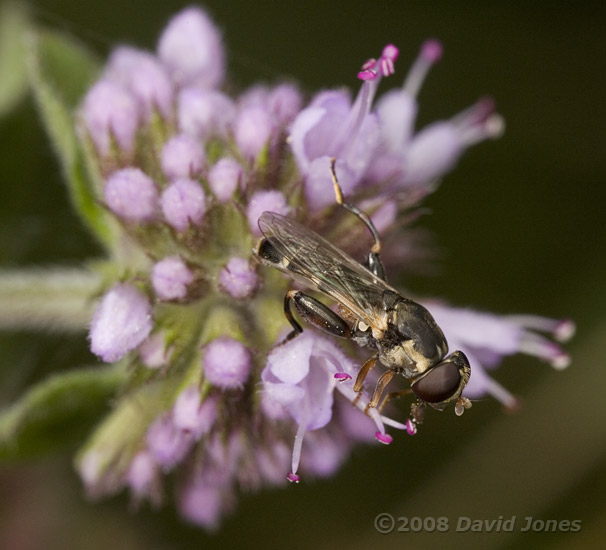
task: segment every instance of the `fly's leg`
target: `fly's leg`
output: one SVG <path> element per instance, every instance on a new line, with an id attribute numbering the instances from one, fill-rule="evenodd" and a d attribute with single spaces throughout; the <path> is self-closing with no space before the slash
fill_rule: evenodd
<path id="1" fill-rule="evenodd" d="M 413 393 L 409 387 L 408 389 L 388 393 L 383 399 L 382 403 L 380 405 L 377 409 L 380 414 L 391 399 L 399 398 Z"/>
<path id="2" fill-rule="evenodd" d="M 363 388 L 363 384 L 365 379 L 368 374 L 374 367 L 376 363 L 376 356 L 373 356 L 366 361 L 362 366 L 359 371 L 353 388 L 355 392 L 359 394 Z"/>
<path id="3" fill-rule="evenodd" d="M 376 356 L 373 356 L 366 361 L 362 366 L 359 371 L 354 384 L 353 389 L 357 394 L 352 403 L 355 407 L 362 394 L 364 380 L 376 364 Z"/>
<path id="4" fill-rule="evenodd" d="M 349 338 L 353 335 L 349 324 L 324 304 L 318 300 L 300 291 L 291 290 L 285 295 L 284 302 L 284 312 L 286 317 L 293 329 L 279 345 L 282 345 L 302 333 L 303 329 L 294 317 L 291 306 L 294 305 L 300 316 L 307 322 L 325 332 L 333 336 Z"/>
<path id="5" fill-rule="evenodd" d="M 344 202 L 343 194 L 336 175 L 336 159 L 332 157 L 330 166 L 336 200 L 337 203 L 358 217 L 368 228 L 373 238 L 374 242 L 366 260 L 366 266 L 375 276 L 386 282 L 385 270 L 379 255 L 381 248 L 381 243 L 379 235 L 372 221 L 366 213 L 351 204 Z"/>
<path id="6" fill-rule="evenodd" d="M 395 374 L 395 371 L 390 369 L 384 372 L 379 378 L 376 385 L 373 395 L 366 408 L 367 410 L 371 408 L 375 408 L 379 402 L 381 395 L 383 391 L 387 385 L 391 380 Z"/>

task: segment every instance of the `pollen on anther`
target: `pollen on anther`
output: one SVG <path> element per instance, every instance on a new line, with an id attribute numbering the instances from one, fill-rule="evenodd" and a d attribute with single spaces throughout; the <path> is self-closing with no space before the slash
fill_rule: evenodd
<path id="1" fill-rule="evenodd" d="M 408 434 L 408 435 L 412 436 L 416 434 L 417 432 L 417 427 L 415 423 L 410 419 L 406 419 L 406 430 Z"/>
<path id="2" fill-rule="evenodd" d="M 292 472 L 287 475 L 287 480 L 292 483 L 299 483 L 300 481 L 300 476 Z"/>
<path id="3" fill-rule="evenodd" d="M 383 76 L 388 76 L 394 73 L 395 71 L 393 60 L 389 58 L 382 58 L 380 64 L 381 72 Z"/>
<path id="4" fill-rule="evenodd" d="M 369 81 L 373 80 L 377 78 L 377 73 L 372 70 L 368 69 L 360 71 L 357 75 L 358 79 L 365 81 Z"/>
<path id="5" fill-rule="evenodd" d="M 362 71 L 365 71 L 371 69 L 376 65 L 377 61 L 376 59 L 372 58 L 368 60 L 361 66 Z"/>
<path id="6" fill-rule="evenodd" d="M 376 439 L 380 442 L 387 445 L 391 443 L 393 440 L 392 436 L 386 433 L 382 433 L 378 431 L 375 434 Z"/>

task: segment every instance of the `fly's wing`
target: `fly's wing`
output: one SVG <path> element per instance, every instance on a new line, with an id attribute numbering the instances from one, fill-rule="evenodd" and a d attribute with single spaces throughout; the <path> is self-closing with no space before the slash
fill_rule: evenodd
<path id="1" fill-rule="evenodd" d="M 382 306 L 382 295 L 385 290 L 395 290 L 345 253 L 311 230 L 284 216 L 270 212 L 264 212 L 259 219 L 259 227 L 265 237 L 284 259 L 280 264 L 271 264 L 287 273 L 307 287 L 314 288 L 339 302 L 353 313 L 358 318 L 369 326 L 384 329 L 385 312 Z"/>

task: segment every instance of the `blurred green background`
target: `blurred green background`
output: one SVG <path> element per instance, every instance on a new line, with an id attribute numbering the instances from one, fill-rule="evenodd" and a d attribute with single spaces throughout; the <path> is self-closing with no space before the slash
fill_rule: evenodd
<path id="1" fill-rule="evenodd" d="M 522 400 L 521 410 L 506 415 L 491 398 L 478 403 L 463 417 L 432 414 L 418 438 L 398 437 L 390 447 L 359 448 L 335 478 L 242 497 L 238 509 L 212 536 L 179 521 L 173 508 L 130 514 L 125 496 L 101 503 L 88 503 L 71 465 L 71 451 L 0 471 L 0 547 L 10 549 L 77 549 L 286 548 L 366 548 L 380 544 L 382 548 L 560 548 L 599 547 L 606 538 L 606 485 L 604 421 L 606 314 L 606 232 L 605 91 L 606 5 L 600 2 L 407 2 L 403 1 L 257 2 L 214 0 L 204 3 L 225 34 L 231 79 L 237 87 L 284 77 L 297 79 L 306 91 L 345 85 L 358 89 L 355 75 L 360 63 L 391 41 L 401 48 L 396 72 L 383 89 L 398 84 L 425 37 L 441 38 L 446 52 L 421 92 L 420 124 L 451 116 L 485 94 L 493 94 L 508 126 L 503 139 L 473 148 L 427 204 L 431 211 L 422 222 L 435 233 L 442 254 L 439 274 L 406 281 L 417 291 L 449 298 L 454 303 L 502 313 L 529 312 L 576 319 L 579 332 L 568 348 L 574 359 L 570 369 L 560 373 L 528 357 L 510 357 L 495 377 Z M 73 265 L 99 251 L 71 213 L 55 160 L 39 124 L 31 98 L 24 100 L 0 119 L 0 184 L 4 193 L 0 206 L 0 256 L 2 268 L 54 263 Z M 33 17 L 80 40 L 103 57 L 114 44 L 128 42 L 151 50 L 168 16 L 189 3 L 107 0 L 103 3 L 51 0 L 32 2 Z M 6 333 L 0 336 L 0 406 L 12 401 L 25 387 L 52 371 L 89 361 L 85 339 Z M 401 517 L 448 517 L 449 533 L 377 533 L 372 522 L 381 511 Z M 456 523 L 461 516 L 477 519 L 519 518 L 514 533 L 456 533 Z M 578 533 L 520 533 L 526 515 L 536 519 L 583 520 Z"/>

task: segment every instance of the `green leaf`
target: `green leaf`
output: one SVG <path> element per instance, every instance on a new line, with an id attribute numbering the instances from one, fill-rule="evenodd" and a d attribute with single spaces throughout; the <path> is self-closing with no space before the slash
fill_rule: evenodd
<path id="1" fill-rule="evenodd" d="M 97 200 L 95 189 L 95 175 L 88 171 L 85 153 L 77 138 L 73 112 L 98 71 L 98 64 L 92 55 L 72 38 L 54 32 L 30 30 L 27 35 L 26 46 L 26 64 L 29 83 L 37 103 L 42 120 L 62 167 L 72 202 L 83 221 L 100 241 L 110 249 L 115 241 L 115 224 Z"/>
<path id="2" fill-rule="evenodd" d="M 27 90 L 27 83 L 24 59 L 25 55 L 22 41 L 26 25 L 26 16 L 23 6 L 14 2 L 10 2 L 0 8 L 0 116 L 10 111 L 13 106 L 24 96 Z"/>
<path id="3" fill-rule="evenodd" d="M 53 376 L 31 388 L 20 400 L 8 408 L 0 412 L 0 462 L 6 462 L 29 458 L 81 441 L 103 414 L 108 411 L 110 400 L 126 378 L 125 369 L 119 366 L 95 366 L 81 369 Z"/>

